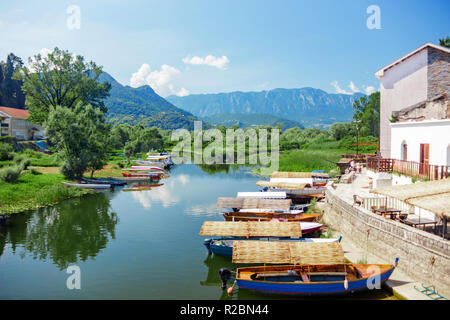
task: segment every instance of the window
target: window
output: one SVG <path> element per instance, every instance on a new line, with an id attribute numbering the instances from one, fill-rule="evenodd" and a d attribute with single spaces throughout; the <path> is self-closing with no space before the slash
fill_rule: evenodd
<path id="1" fill-rule="evenodd" d="M 407 161 L 408 157 L 407 149 L 407 145 L 406 141 L 403 141 L 401 147 L 401 159 L 405 161 Z"/>

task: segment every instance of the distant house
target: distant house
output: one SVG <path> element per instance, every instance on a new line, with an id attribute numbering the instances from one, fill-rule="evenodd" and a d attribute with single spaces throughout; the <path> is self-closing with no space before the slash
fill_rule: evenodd
<path id="1" fill-rule="evenodd" d="M 439 165 L 450 165 L 450 49 L 431 43 L 427 43 L 375 73 L 380 82 L 381 103 L 380 108 L 380 151 L 382 157 L 417 162 L 422 164 Z"/>
<path id="2" fill-rule="evenodd" d="M 1 135 L 2 136 L 15 136 L 19 140 L 31 140 L 42 139 L 44 136 L 44 128 L 38 125 L 33 124 L 26 120 L 28 118 L 29 114 L 27 110 L 5 107 L 0 106 Z"/>

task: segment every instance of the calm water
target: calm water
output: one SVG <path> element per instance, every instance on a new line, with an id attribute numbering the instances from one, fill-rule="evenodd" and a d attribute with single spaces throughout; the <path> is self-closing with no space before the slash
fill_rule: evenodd
<path id="1" fill-rule="evenodd" d="M 255 183 L 258 179 L 241 169 L 217 170 L 201 168 L 193 165 L 181 165 L 172 169 L 170 178 L 163 180 L 164 185 L 151 190 L 138 192 L 104 191 L 78 199 L 67 200 L 56 206 L 14 216 L 4 227 L 0 226 L 0 299 L 244 299 L 287 298 L 282 296 L 271 296 L 236 290 L 232 297 L 228 297 L 220 288 L 218 270 L 222 267 L 235 268 L 228 258 L 208 256 L 205 248 L 202 244 L 204 237 L 197 235 L 204 220 L 224 221 L 220 210 L 215 207 L 218 196 L 234 197 L 238 191 L 257 191 Z M 68 290 L 66 286 L 67 275 L 66 270 L 69 265 L 78 265 L 81 270 L 81 290 Z M 379 290 L 375 293 L 348 297 L 355 299 L 373 298 L 377 299 L 390 298 L 387 292 Z"/>

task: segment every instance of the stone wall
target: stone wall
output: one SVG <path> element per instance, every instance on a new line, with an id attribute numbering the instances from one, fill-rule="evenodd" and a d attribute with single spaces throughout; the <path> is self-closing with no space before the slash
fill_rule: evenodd
<path id="1" fill-rule="evenodd" d="M 428 71 L 427 75 L 428 81 L 428 87 L 427 98 L 432 99 L 439 95 L 445 94 L 450 97 L 450 54 L 440 50 L 429 47 L 428 50 Z"/>
<path id="2" fill-rule="evenodd" d="M 450 242 L 435 235 L 403 224 L 399 222 L 387 220 L 368 211 L 348 203 L 337 195 L 335 190 L 328 188 L 326 192 L 326 204 L 323 219 L 326 224 L 340 232 L 343 237 L 347 237 L 361 248 L 380 258 L 379 263 L 392 263 L 396 257 L 400 258 L 398 268 L 412 278 L 427 285 L 433 284 L 439 292 L 448 297 L 450 296 L 450 257 L 449 246 Z"/>

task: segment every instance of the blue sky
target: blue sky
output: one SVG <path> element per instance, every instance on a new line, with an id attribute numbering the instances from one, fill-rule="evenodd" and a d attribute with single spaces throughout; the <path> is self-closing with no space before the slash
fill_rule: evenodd
<path id="1" fill-rule="evenodd" d="M 10 51 L 24 59 L 57 46 L 96 62 L 121 83 L 135 86 L 149 84 L 161 95 L 266 90 L 276 88 L 293 88 L 310 87 L 319 88 L 331 93 L 373 90 L 380 86 L 373 72 L 427 42 L 435 42 L 450 34 L 450 1 L 376 0 L 255 1 L 251 0 L 201 1 L 192 0 L 138 1 L 84 1 L 80 0 L 64 1 L 26 1 L 17 0 L 0 3 L 0 60 L 4 60 Z M 380 7 L 381 29 L 369 30 L 366 23 L 370 15 L 366 11 L 371 4 Z M 80 14 L 80 29 L 67 28 L 67 20 L 73 17 L 74 11 L 66 12 L 71 5 L 78 6 Z"/>

